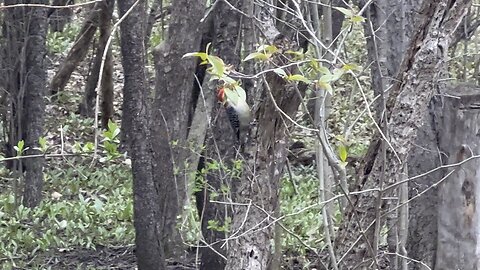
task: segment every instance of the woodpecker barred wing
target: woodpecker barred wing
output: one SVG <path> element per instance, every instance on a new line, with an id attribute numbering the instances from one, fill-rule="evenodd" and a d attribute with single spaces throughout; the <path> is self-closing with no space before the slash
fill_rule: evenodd
<path id="1" fill-rule="evenodd" d="M 237 138 L 238 140 L 240 136 L 240 124 L 237 112 L 235 110 L 232 106 L 227 106 L 225 109 L 230 123 L 235 134 Z"/>

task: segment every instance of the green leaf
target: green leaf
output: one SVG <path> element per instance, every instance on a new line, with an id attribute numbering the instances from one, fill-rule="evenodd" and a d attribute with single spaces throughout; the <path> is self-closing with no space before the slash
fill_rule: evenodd
<path id="1" fill-rule="evenodd" d="M 281 68 L 277 68 L 272 71 L 274 72 L 278 75 L 283 78 L 287 77 L 287 75 L 285 71 Z"/>
<path id="2" fill-rule="evenodd" d="M 304 75 L 297 74 L 293 74 L 295 75 L 291 75 L 287 77 L 287 80 L 292 81 L 301 81 L 308 84 L 312 82 L 311 81 L 303 76 Z"/>
<path id="3" fill-rule="evenodd" d="M 211 70 L 212 74 L 218 77 L 223 77 L 225 70 L 225 65 L 222 59 L 216 56 L 211 55 L 207 55 L 207 58 L 212 67 L 211 66 Z"/>
<path id="4" fill-rule="evenodd" d="M 228 76 L 224 76 L 220 79 L 223 81 L 227 84 L 229 84 L 233 85 L 238 84 L 238 82 L 232 78 Z"/>
<path id="5" fill-rule="evenodd" d="M 342 13 L 346 16 L 349 17 L 353 17 L 354 15 L 353 11 L 352 10 L 340 7 L 332 7 Z"/>
<path id="6" fill-rule="evenodd" d="M 240 101 L 239 100 L 245 101 L 246 99 L 246 95 L 245 91 L 239 84 L 233 86 L 234 88 L 233 90 L 229 88 L 225 88 L 224 92 L 228 100 L 234 104 L 236 104 Z"/>
<path id="7" fill-rule="evenodd" d="M 82 147 L 82 151 L 86 153 L 93 152 L 94 148 L 95 148 L 94 143 L 90 142 L 88 142 Z"/>
<path id="8" fill-rule="evenodd" d="M 363 17 L 359 15 L 354 15 L 356 16 L 352 16 L 350 19 L 351 22 L 354 23 L 358 23 L 365 22 L 366 19 Z"/>
<path id="9" fill-rule="evenodd" d="M 24 140 L 20 140 L 17 144 L 17 145 L 13 147 L 16 151 L 17 152 L 17 156 L 21 156 L 23 154 L 24 148 L 24 144 L 25 144 Z"/>
<path id="10" fill-rule="evenodd" d="M 109 138 L 108 139 L 112 140 L 120 133 L 120 129 L 116 123 L 110 120 L 109 120 L 107 125 L 108 127 L 108 132 L 105 132 L 105 136 Z"/>
<path id="11" fill-rule="evenodd" d="M 243 101 L 246 101 L 246 93 L 244 89 L 239 85 L 237 84 L 238 85 L 234 85 L 235 93 L 237 94 L 238 98 L 239 99 Z"/>
<path id="12" fill-rule="evenodd" d="M 95 197 L 94 204 L 95 205 L 93 205 L 96 210 L 96 211 L 100 213 L 103 208 L 104 204 L 100 199 L 96 198 Z"/>
<path id="13" fill-rule="evenodd" d="M 320 77 L 319 82 L 324 83 L 329 83 L 335 80 L 333 79 L 335 78 L 333 74 L 325 74 Z"/>
<path id="14" fill-rule="evenodd" d="M 360 70 L 360 68 L 357 64 L 353 63 L 349 63 L 351 64 L 346 64 L 341 68 L 345 71 L 356 70 Z"/>
<path id="15" fill-rule="evenodd" d="M 278 51 L 278 48 L 276 46 L 272 45 L 261 45 L 258 49 L 257 47 L 257 52 L 265 52 L 263 53 L 268 54 L 270 55 Z"/>
<path id="16" fill-rule="evenodd" d="M 38 141 L 40 148 L 41 151 L 45 153 L 48 148 L 47 141 L 45 137 L 40 137 Z"/>
<path id="17" fill-rule="evenodd" d="M 328 82 L 319 81 L 318 83 L 318 87 L 323 90 L 327 91 L 329 94 L 333 94 L 333 90 L 331 86 Z"/>
<path id="18" fill-rule="evenodd" d="M 287 54 L 291 54 L 298 57 L 303 57 L 304 55 L 305 54 L 301 51 L 298 51 L 288 50 L 284 53 Z"/>
<path id="19" fill-rule="evenodd" d="M 347 162 L 346 161 L 348 155 L 348 151 L 347 147 L 343 144 L 340 144 L 338 149 L 339 153 L 340 160 L 343 162 Z"/>
<path id="20" fill-rule="evenodd" d="M 329 69 L 326 67 L 320 65 L 318 68 L 318 71 L 322 74 L 331 74 Z"/>
<path id="21" fill-rule="evenodd" d="M 256 52 L 254 52 L 250 54 L 242 61 L 249 61 L 247 60 L 257 59 L 263 61 L 269 59 L 269 55 L 268 55 L 264 53 Z"/>
<path id="22" fill-rule="evenodd" d="M 207 53 L 201 52 L 194 52 L 190 53 L 187 53 L 182 56 L 182 58 L 191 57 L 200 57 L 202 61 L 205 61 L 206 60 L 208 56 Z"/>
<path id="23" fill-rule="evenodd" d="M 21 152 L 24 148 L 25 143 L 24 140 L 20 140 L 17 144 L 17 148 L 18 147 Z"/>
<path id="24" fill-rule="evenodd" d="M 332 81 L 336 81 L 340 79 L 342 75 L 343 76 L 345 72 L 345 70 L 341 68 L 339 69 L 335 69 L 333 72 L 333 77 Z"/>
<path id="25" fill-rule="evenodd" d="M 58 224 L 60 228 L 61 229 L 65 229 L 67 226 L 68 225 L 67 220 L 63 220 L 60 222 L 58 222 Z"/>

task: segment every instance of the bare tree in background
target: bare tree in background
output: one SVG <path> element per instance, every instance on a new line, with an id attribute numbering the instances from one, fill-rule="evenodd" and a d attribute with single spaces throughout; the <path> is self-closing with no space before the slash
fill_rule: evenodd
<path id="1" fill-rule="evenodd" d="M 100 74 L 100 69 L 102 65 L 103 57 L 107 42 L 111 34 L 112 21 L 112 17 L 115 1 L 113 0 L 108 0 L 98 4 L 100 9 L 98 14 L 99 18 L 99 40 L 96 46 L 95 55 L 92 67 L 89 74 L 85 88 L 85 93 L 82 101 L 79 106 L 79 111 L 81 115 L 92 117 L 94 116 L 95 108 L 95 99 L 97 95 L 96 89 Z M 112 119 L 114 111 L 113 110 L 113 65 L 111 48 L 108 48 L 101 79 L 102 80 L 100 92 L 101 92 L 101 123 L 103 128 L 106 128 L 109 120 Z"/>
<path id="2" fill-rule="evenodd" d="M 54 32 L 63 32 L 67 23 L 69 23 L 73 14 L 72 10 L 68 8 L 51 8 L 48 12 L 49 23 L 50 29 Z M 53 6 L 63 6 L 75 4 L 75 0 L 53 0 L 52 3 Z"/>
<path id="3" fill-rule="evenodd" d="M 44 60 L 46 53 L 47 13 L 47 8 L 18 7 L 13 9 L 6 17 L 4 21 L 4 35 L 9 37 L 3 45 L 2 52 L 6 70 L 4 80 L 8 84 L 4 87 L 8 94 L 7 98 L 10 102 L 9 137 L 9 147 L 16 145 L 21 140 L 25 140 L 24 155 L 38 154 L 38 139 L 44 135 L 43 130 L 45 109 L 46 75 Z M 25 183 L 23 197 L 23 202 L 26 206 L 33 207 L 38 205 L 42 198 L 44 157 L 37 157 L 15 162 L 15 167 L 21 172 L 25 171 Z M 48 1 L 27 1 L 27 4 L 48 4 Z M 4 5 L 18 4 L 20 2 L 5 0 Z M 16 155 L 14 150 L 10 147 L 7 154 Z"/>

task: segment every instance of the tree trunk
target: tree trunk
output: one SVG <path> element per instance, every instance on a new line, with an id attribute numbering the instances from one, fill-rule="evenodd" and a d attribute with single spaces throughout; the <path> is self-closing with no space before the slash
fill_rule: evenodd
<path id="1" fill-rule="evenodd" d="M 18 153 L 12 148 L 21 140 L 25 142 L 23 155 L 39 154 L 34 148 L 38 146 L 38 140 L 43 134 L 45 107 L 44 99 L 46 87 L 46 75 L 44 61 L 46 50 L 47 10 L 43 8 L 16 7 L 9 10 L 5 16 L 3 35 L 5 39 L 2 48 L 2 69 L 6 72 L 2 73 L 2 84 L 5 88 L 10 104 L 9 108 L 7 156 L 14 156 Z M 34 207 L 41 203 L 43 183 L 43 158 L 31 158 L 10 163 L 10 168 L 22 175 L 25 171 L 25 183 L 23 193 L 23 204 L 29 207 Z M 28 1 L 27 4 L 48 4 L 48 1 Z M 4 1 L 6 6 L 19 3 L 19 1 Z M 15 194 L 19 192 L 18 188 L 14 186 Z"/>
<path id="2" fill-rule="evenodd" d="M 456 1 L 454 4 L 447 0 L 442 1 L 425 1 L 421 13 L 424 17 L 424 21 L 413 39 L 400 67 L 398 82 L 391 90 L 389 100 L 386 105 L 387 113 L 392 112 L 388 120 L 388 126 L 391 145 L 387 148 L 384 186 L 395 184 L 402 177 L 402 168 L 407 159 L 418 130 L 422 126 L 428 103 L 435 89 L 442 89 L 442 79 L 444 75 L 441 71 L 445 64 L 448 47 L 451 35 L 462 18 L 471 1 Z M 376 258 L 377 254 L 371 254 L 375 243 L 371 243 L 375 236 L 373 230 L 375 222 L 383 222 L 376 219 L 376 210 L 374 202 L 378 200 L 378 192 L 364 192 L 355 198 L 342 225 L 340 235 L 337 239 L 337 254 L 345 256 L 342 262 L 345 267 L 349 269 L 359 265 L 369 265 L 377 262 Z M 379 187 L 379 181 L 382 177 L 383 158 L 378 153 L 380 139 L 377 136 L 372 143 L 364 167 L 363 175 L 358 184 L 359 190 Z M 381 210 L 389 209 L 391 202 L 382 199 Z M 391 191 L 380 190 L 381 196 L 389 196 Z M 359 236 L 358 232 L 366 232 Z"/>
<path id="3" fill-rule="evenodd" d="M 156 74 L 155 97 L 152 113 L 153 118 L 156 122 L 152 127 L 155 167 L 155 183 L 160 195 L 158 202 L 161 207 L 160 218 L 157 223 L 162 234 L 162 242 L 165 243 L 166 254 L 176 257 L 183 255 L 183 245 L 176 227 L 177 217 L 182 209 L 187 195 L 188 178 L 184 174 L 186 163 L 188 147 L 185 143 L 187 138 L 188 116 L 192 88 L 194 80 L 195 62 L 191 59 L 181 59 L 184 54 L 198 50 L 202 36 L 200 24 L 205 8 L 205 3 L 191 0 L 174 0 L 171 5 L 172 9 L 167 38 L 165 42 L 155 49 L 154 54 Z"/>
<path id="4" fill-rule="evenodd" d="M 165 30 L 163 28 L 163 24 L 164 20 L 163 15 L 163 0 L 154 0 L 151 6 L 147 21 L 145 39 L 145 48 L 149 49 L 150 43 L 150 39 L 157 16 L 160 14 L 162 22 L 161 27 L 162 34 Z"/>
<path id="5" fill-rule="evenodd" d="M 478 268 L 479 257 L 478 252 L 478 240 L 479 234 L 478 225 L 479 217 L 477 213 L 479 190 L 477 181 L 480 165 L 480 160 L 477 158 L 460 166 L 456 166 L 444 171 L 447 175 L 452 174 L 439 185 L 438 208 L 438 236 L 435 269 L 443 270 L 452 269 L 473 270 Z M 479 88 L 460 86 L 450 90 L 444 98 L 442 104 L 438 104 L 440 117 L 438 121 L 439 147 L 447 164 L 452 164 L 461 162 L 475 154 L 479 153 L 480 145 L 478 138 L 480 115 L 478 111 L 478 104 L 480 100 Z M 461 98 L 449 98 L 448 95 L 457 96 Z"/>
<path id="6" fill-rule="evenodd" d="M 444 176 L 443 172 L 440 170 L 409 182 L 409 198 L 420 196 L 409 203 L 408 241 L 406 246 L 408 257 L 424 263 L 433 269 L 435 259 L 437 232 L 437 207 L 438 203 L 437 188 L 430 188 Z M 441 158 L 442 154 L 438 152 L 438 133 L 436 129 L 437 125 L 435 111 L 436 113 L 441 102 L 434 102 L 435 99 L 430 102 L 429 109 L 429 113 L 424 120 L 424 124 L 418 131 L 415 146 L 412 150 L 408 160 L 409 167 L 408 176 L 416 176 L 427 172 L 442 165 Z M 422 264 L 412 263 L 409 269 L 416 270 L 427 270 Z"/>
<path id="7" fill-rule="evenodd" d="M 66 58 L 55 75 L 52 79 L 51 86 L 51 94 L 54 95 L 63 90 L 68 82 L 69 79 L 72 73 L 81 61 L 84 59 L 88 52 L 89 45 L 91 42 L 98 27 L 99 19 L 100 6 L 103 2 L 97 2 L 89 13 L 90 13 L 80 31 L 76 39 L 74 44 L 70 50 Z"/>
<path id="8" fill-rule="evenodd" d="M 391 79 L 395 77 L 402 60 L 402 56 L 410 40 L 412 28 L 407 24 L 413 20 L 409 16 L 416 16 L 411 11 L 421 3 L 416 3 L 414 5 L 409 1 L 389 0 L 370 3 L 366 10 L 366 16 L 369 22 L 364 24 L 364 28 L 367 44 L 367 54 L 372 76 L 372 87 L 374 91 L 374 95 L 383 97 L 386 99 L 388 95 L 388 88 L 395 81 Z M 376 103 L 375 108 L 377 115 L 377 120 L 381 119 L 383 108 L 381 97 Z M 360 3 L 362 7 L 369 1 L 361 0 Z"/>
<path id="9" fill-rule="evenodd" d="M 63 8 L 59 9 L 57 8 L 53 8 L 48 11 L 49 24 L 51 31 L 56 32 L 63 32 L 64 29 L 66 24 L 71 21 L 71 18 L 73 14 L 72 10 L 69 8 Z M 52 3 L 53 6 L 64 6 L 74 4 L 74 0 L 53 0 Z"/>
<path id="10" fill-rule="evenodd" d="M 200 209 L 202 224 L 202 233 L 204 238 L 207 243 L 212 243 L 223 239 L 227 236 L 224 231 L 213 228 L 209 229 L 208 225 L 210 221 L 217 221 L 219 226 L 224 226 L 227 217 L 231 219 L 232 213 L 229 206 L 210 202 L 210 196 L 213 191 L 221 195 L 214 200 L 228 201 L 228 196 L 221 191 L 222 186 L 231 187 L 231 181 L 238 181 L 232 173 L 227 173 L 234 171 L 235 147 L 235 135 L 231 127 L 223 106 L 219 103 L 215 101 L 216 105 L 213 111 L 211 119 L 216 119 L 212 126 L 211 137 L 207 139 L 207 144 L 205 154 L 206 162 L 215 162 L 221 165 L 218 171 L 210 171 L 206 176 L 206 184 L 203 190 L 197 194 L 197 200 L 204 202 Z M 227 64 L 238 68 L 240 63 L 240 36 L 232 37 L 232 33 L 239 33 L 240 27 L 240 14 L 224 3 L 220 2 L 216 6 L 213 14 L 214 32 L 212 47 L 215 49 L 213 54 L 219 56 Z M 227 250 L 221 248 L 223 242 L 218 242 L 210 248 L 203 248 L 202 253 L 201 265 L 200 269 L 224 269 L 226 262 L 218 253 L 225 255 Z M 216 87 L 204 83 L 203 91 L 216 92 Z M 241 8 L 242 0 L 229 1 L 234 6 L 239 9 Z"/>
<path id="11" fill-rule="evenodd" d="M 7 105 L 6 114 L 6 120 L 5 129 L 7 130 L 8 140 L 5 145 L 5 157 L 13 157 L 17 154 L 14 147 L 19 141 L 23 139 L 22 123 L 23 109 L 23 96 L 25 84 L 24 76 L 25 70 L 25 56 L 20 52 L 25 51 L 24 39 L 26 34 L 24 28 L 18 26 L 23 19 L 24 11 L 20 6 L 15 8 L 9 8 L 10 12 L 6 12 L 4 15 L 2 34 L 5 38 L 2 42 L 2 61 L 0 61 L 1 67 L 5 72 L 1 73 L 2 81 L 2 86 L 4 86 L 6 91 L 6 101 Z M 21 161 L 18 160 L 6 161 L 7 168 L 11 170 L 17 170 L 24 171 L 21 167 Z M 5 6 L 17 4 L 17 0 L 4 0 Z M 18 194 L 18 188 L 14 187 L 16 196 Z"/>
<path id="12" fill-rule="evenodd" d="M 39 146 L 38 142 L 39 138 L 43 136 L 43 131 L 45 108 L 45 103 L 44 99 L 46 91 L 46 70 L 44 60 L 46 53 L 47 13 L 47 8 L 33 8 L 28 8 L 24 18 L 25 25 L 28 25 L 28 29 L 27 36 L 25 65 L 26 69 L 25 78 L 24 108 L 22 120 L 24 134 L 25 146 L 30 148 L 24 152 L 26 155 L 39 154 L 39 150 L 34 149 Z M 29 207 L 35 207 L 42 201 L 43 175 L 43 169 L 44 157 L 38 158 L 31 158 L 24 160 L 24 164 L 26 172 L 23 203 Z M 29 1 L 30 4 L 42 4 L 47 5 L 49 2 L 45 0 L 37 0 L 35 1 Z"/>
<path id="13" fill-rule="evenodd" d="M 101 63 L 102 65 L 104 51 L 109 37 L 111 33 L 112 17 L 115 0 L 107 0 L 109 1 L 99 3 L 100 7 L 99 15 L 100 17 L 99 22 L 100 38 L 96 50 L 94 63 L 85 87 L 85 94 L 83 100 L 79 106 L 80 115 L 92 117 L 94 116 L 95 108 L 96 89 L 100 73 Z M 102 127 L 106 129 L 109 120 L 113 115 L 113 66 L 111 50 L 109 47 L 105 61 L 104 68 L 102 74 L 102 81 L 101 85 L 102 101 L 101 105 L 102 117 Z"/>
<path id="14" fill-rule="evenodd" d="M 245 147 L 242 180 L 232 182 L 233 201 L 244 205 L 234 205 L 234 216 L 232 228 L 232 233 L 229 238 L 228 260 L 226 269 L 267 269 L 271 259 L 271 241 L 274 237 L 274 227 L 271 223 L 278 203 L 279 182 L 287 156 L 288 130 L 292 123 L 284 121 L 282 114 L 275 107 L 273 100 L 283 112 L 292 117 L 296 112 L 302 98 L 298 93 L 297 86 L 292 83 L 288 83 L 273 72 L 268 72 L 264 81 L 264 90 L 257 102 L 261 100 L 261 102 L 253 114 L 257 122 L 256 126 L 250 131 L 252 135 Z M 285 51 L 294 47 L 286 37 L 279 35 L 274 44 L 279 48 Z M 279 57 L 274 60 L 279 66 L 286 65 Z M 291 48 L 285 48 L 285 44 Z M 295 70 L 289 70 L 294 74 Z"/>
<path id="15" fill-rule="evenodd" d="M 145 1 L 140 1 L 120 26 L 121 34 L 121 45 L 122 61 L 125 79 L 123 93 L 124 97 L 123 110 L 123 117 L 129 121 L 122 122 L 122 130 L 128 134 L 130 149 L 136 149 L 130 153 L 132 160 L 134 207 L 134 223 L 136 235 L 135 239 L 137 263 L 140 270 L 165 269 L 164 245 L 161 232 L 158 227 L 156 221 L 161 219 L 161 207 L 158 203 L 160 192 L 154 182 L 154 175 L 153 168 L 155 161 L 151 153 L 152 147 L 152 140 L 149 130 L 150 124 L 148 120 L 147 102 L 150 93 L 146 77 L 145 64 L 144 33 Z M 117 0 L 120 17 L 124 15 L 136 1 L 132 0 Z"/>

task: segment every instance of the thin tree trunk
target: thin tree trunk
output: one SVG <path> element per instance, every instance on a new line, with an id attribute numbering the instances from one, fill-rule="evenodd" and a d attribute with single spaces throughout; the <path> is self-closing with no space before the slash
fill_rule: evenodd
<path id="1" fill-rule="evenodd" d="M 150 46 L 150 38 L 152 34 L 153 28 L 154 25 L 158 15 L 160 14 L 162 22 L 161 27 L 162 27 L 161 31 L 163 36 L 164 29 L 163 28 L 164 17 L 163 19 L 163 0 L 154 0 L 150 9 L 150 11 L 148 17 L 146 28 L 145 41 L 145 48 L 149 48 Z"/>
<path id="2" fill-rule="evenodd" d="M 41 153 L 36 149 L 40 137 L 43 136 L 43 129 L 45 113 L 45 103 L 44 99 L 46 91 L 46 72 L 44 60 L 46 53 L 47 13 L 47 9 L 43 8 L 27 8 L 26 13 L 24 17 L 28 32 L 24 32 L 27 36 L 25 67 L 26 66 L 25 82 L 24 107 L 22 122 L 24 132 L 25 146 L 30 148 L 24 153 L 28 155 Z M 42 201 L 43 175 L 43 168 L 44 158 L 31 158 L 24 160 L 25 171 L 26 170 L 24 195 L 23 202 L 27 207 L 35 207 Z M 43 0 L 35 0 L 28 3 L 42 4 L 47 5 L 49 1 Z"/>
<path id="3" fill-rule="evenodd" d="M 241 180 L 232 182 L 233 200 L 244 205 L 234 205 L 234 218 L 229 242 L 228 259 L 226 269 L 266 269 L 271 260 L 271 241 L 274 237 L 274 227 L 271 223 L 278 203 L 279 182 L 287 156 L 288 136 L 288 130 L 291 126 L 291 122 L 285 122 L 282 115 L 276 108 L 275 103 L 286 114 L 291 117 L 296 113 L 302 97 L 297 94 L 296 85 L 292 83 L 288 83 L 277 75 L 272 72 L 266 74 L 263 84 L 265 90 L 260 94 L 262 102 L 253 113 L 258 123 L 251 131 L 252 136 L 246 145 L 243 157 L 245 158 L 243 175 Z M 284 50 L 291 49 L 282 47 L 286 44 L 292 46 L 290 41 L 284 37 L 278 37 L 273 44 Z M 275 58 L 276 64 L 281 65 L 285 64 L 280 58 Z"/>
<path id="4" fill-rule="evenodd" d="M 89 45 L 91 42 L 97 29 L 99 22 L 99 13 L 101 9 L 102 2 L 97 2 L 93 7 L 89 15 L 85 21 L 76 39 L 74 44 L 70 50 L 66 58 L 55 75 L 52 79 L 51 86 L 51 94 L 54 95 L 61 91 L 63 91 L 72 73 L 81 61 L 84 59 L 88 52 Z"/>
<path id="5" fill-rule="evenodd" d="M 68 8 L 64 8 L 58 9 L 53 8 L 48 11 L 49 24 L 50 28 L 53 32 L 63 32 L 64 29 L 66 24 L 71 21 L 71 18 L 73 14 L 72 10 Z M 74 4 L 74 0 L 53 0 L 52 3 L 53 6 L 65 6 L 70 4 Z"/>
<path id="6" fill-rule="evenodd" d="M 85 94 L 83 100 L 79 106 L 79 111 L 81 115 L 93 117 L 94 112 L 95 100 L 97 93 L 95 92 L 100 72 L 100 68 L 103 60 L 102 59 L 106 45 L 111 33 L 112 17 L 115 0 L 109 0 L 98 4 L 100 9 L 99 14 L 100 18 L 99 25 L 100 35 L 96 50 L 94 63 L 85 87 Z M 111 50 L 109 47 L 102 75 L 102 86 L 100 90 L 102 94 L 102 127 L 106 127 L 109 119 L 111 119 L 113 115 L 113 82 L 112 73 L 113 66 Z"/>

